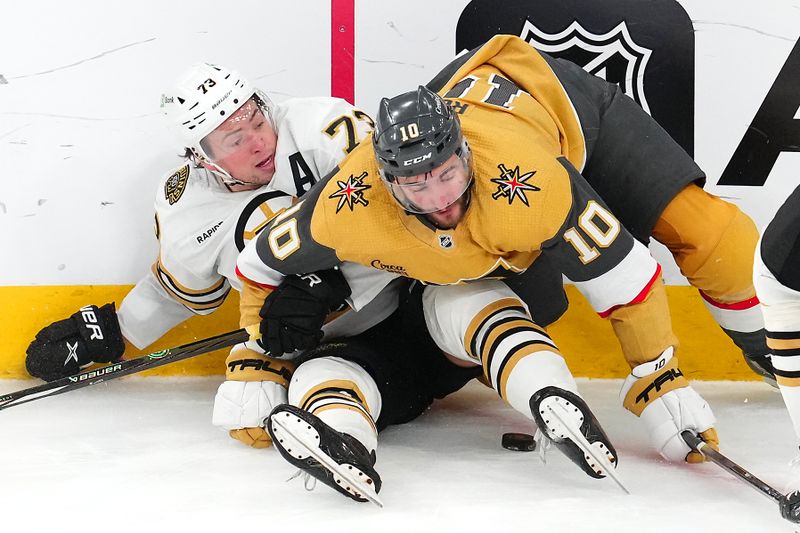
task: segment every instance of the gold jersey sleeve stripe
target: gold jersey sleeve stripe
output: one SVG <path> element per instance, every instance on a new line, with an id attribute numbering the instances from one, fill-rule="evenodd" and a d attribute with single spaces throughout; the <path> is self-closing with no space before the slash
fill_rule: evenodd
<path id="1" fill-rule="evenodd" d="M 153 265 L 154 272 L 160 280 L 162 274 L 167 279 L 174 288 L 169 289 L 173 292 L 178 292 L 187 296 L 205 296 L 210 295 L 219 290 L 223 287 L 227 280 L 223 276 L 215 283 L 208 288 L 200 289 L 191 289 L 186 287 L 176 280 L 175 276 L 170 273 L 163 265 L 160 259 Z"/>
<path id="2" fill-rule="evenodd" d="M 169 290 L 169 288 L 162 283 L 162 285 L 168 292 L 172 298 L 191 310 L 196 311 L 203 311 L 216 309 L 222 305 L 230 292 L 230 287 L 227 288 L 219 297 L 204 303 L 199 303 L 188 300 L 182 297 L 178 294 Z"/>
<path id="3" fill-rule="evenodd" d="M 192 310 L 199 311 L 214 309 L 218 308 L 224 301 L 230 292 L 230 288 L 225 278 L 221 278 L 220 281 L 210 288 L 194 291 L 194 295 L 181 290 L 181 286 L 159 263 L 155 263 L 152 268 L 154 274 L 159 283 L 168 294 L 183 305 Z M 208 296 L 215 296 L 209 299 Z"/>

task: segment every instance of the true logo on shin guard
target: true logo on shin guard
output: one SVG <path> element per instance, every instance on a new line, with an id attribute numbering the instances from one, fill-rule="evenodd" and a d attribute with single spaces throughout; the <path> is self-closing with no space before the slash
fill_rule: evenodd
<path id="1" fill-rule="evenodd" d="M 227 364 L 231 372 L 237 371 L 237 366 L 239 371 L 243 371 L 249 368 L 256 370 L 266 370 L 269 366 L 269 362 L 265 360 L 255 359 L 242 359 L 238 360 L 232 361 Z"/>
<path id="2" fill-rule="evenodd" d="M 256 359 L 238 359 L 240 360 L 229 361 L 227 364 L 229 373 L 244 372 L 250 369 L 257 372 L 261 371 L 273 373 L 281 376 L 287 381 L 291 379 L 291 371 L 287 368 L 283 366 L 279 368 L 273 368 L 268 360 Z"/>
<path id="3" fill-rule="evenodd" d="M 650 393 L 654 391 L 657 395 L 653 398 L 661 396 L 657 394 L 661 392 L 663 387 L 667 384 L 671 384 L 684 376 L 679 368 L 669 368 L 664 372 L 653 380 L 641 393 L 636 396 L 635 402 L 638 403 L 642 402 L 647 403 L 650 401 Z"/>

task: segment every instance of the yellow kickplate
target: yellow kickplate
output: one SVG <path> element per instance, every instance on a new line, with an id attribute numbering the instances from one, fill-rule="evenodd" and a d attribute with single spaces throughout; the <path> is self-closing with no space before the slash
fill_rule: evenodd
<path id="1" fill-rule="evenodd" d="M 64 318 L 86 304 L 102 305 L 113 300 L 119 305 L 131 285 L 89 285 L 85 286 L 0 286 L 0 378 L 19 379 L 28 377 L 24 364 L 26 347 L 40 329 L 55 320 Z M 758 380 L 744 362 L 739 351 L 712 319 L 694 288 L 683 286 L 668 286 L 667 290 L 674 328 L 681 342 L 679 351 L 680 367 L 688 379 L 717 380 Z M 564 355 L 573 373 L 578 377 L 624 378 L 629 371 L 609 322 L 598 317 L 574 286 L 567 286 L 571 308 L 559 321 L 548 329 Z M 232 290 L 227 300 L 219 310 L 210 315 L 193 317 L 142 352 L 129 346 L 126 358 L 188 343 L 238 328 L 238 294 Z M 219 351 L 180 362 L 171 364 L 143 373 L 143 375 L 223 375 L 226 351 Z"/>

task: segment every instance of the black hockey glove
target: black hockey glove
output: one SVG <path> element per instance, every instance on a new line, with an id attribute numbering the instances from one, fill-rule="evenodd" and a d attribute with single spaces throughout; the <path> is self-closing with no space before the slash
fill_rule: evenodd
<path id="1" fill-rule="evenodd" d="M 92 363 L 107 363 L 118 360 L 122 357 L 125 347 L 113 302 L 99 307 L 93 305 L 85 306 L 68 318 L 52 323 L 41 330 L 27 349 L 26 368 L 31 375 L 50 382 L 79 372 L 81 368 Z"/>
<path id="2" fill-rule="evenodd" d="M 290 276 L 284 279 L 280 286 L 266 298 L 260 312 L 262 319 L 260 326 L 262 341 L 273 357 L 280 357 L 285 353 L 312 348 L 318 345 L 324 335 L 321 329 L 327 315 L 331 312 L 337 310 L 346 305 L 345 300 L 351 293 L 350 287 L 339 269 L 335 268 L 301 276 Z"/>
<path id="3" fill-rule="evenodd" d="M 796 490 L 790 492 L 782 498 L 779 504 L 782 517 L 794 523 L 800 523 L 800 491 Z"/>

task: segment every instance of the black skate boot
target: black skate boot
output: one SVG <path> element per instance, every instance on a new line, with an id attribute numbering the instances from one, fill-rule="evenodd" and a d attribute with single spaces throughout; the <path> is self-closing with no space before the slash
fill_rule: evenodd
<path id="1" fill-rule="evenodd" d="M 761 377 L 763 381 L 777 389 L 778 387 L 770 357 L 770 351 L 766 344 L 766 338 L 764 328 L 755 332 L 740 332 L 723 328 L 724 331 L 742 351 L 745 361 L 751 370 Z"/>
<path id="2" fill-rule="evenodd" d="M 602 478 L 609 474 L 609 467 L 617 468 L 617 453 L 599 423 L 583 400 L 572 392 L 550 385 L 538 391 L 528 400 L 531 410 L 538 427 L 547 438 L 572 461 L 591 477 Z M 612 472 L 612 477 L 619 482 Z"/>
<path id="3" fill-rule="evenodd" d="M 778 387 L 772 364 L 770 358 L 765 355 L 753 355 L 744 353 L 744 359 L 750 369 L 761 377 L 764 382 L 777 389 Z"/>
<path id="4" fill-rule="evenodd" d="M 283 404 L 276 407 L 271 414 L 267 426 L 267 430 L 275 446 L 283 457 L 290 463 L 343 494 L 359 502 L 371 501 L 382 506 L 377 494 L 381 487 L 381 478 L 373 467 L 376 460 L 375 452 L 369 453 L 359 441 L 348 434 L 337 432 L 313 414 L 288 404 Z"/>

